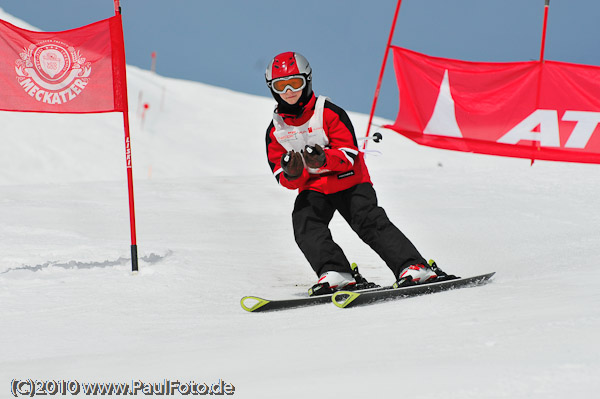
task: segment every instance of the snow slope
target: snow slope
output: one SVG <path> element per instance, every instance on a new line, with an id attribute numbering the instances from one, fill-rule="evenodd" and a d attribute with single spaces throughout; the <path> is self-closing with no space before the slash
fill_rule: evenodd
<path id="1" fill-rule="evenodd" d="M 221 379 L 235 386 L 235 398 L 371 397 L 376 398 L 591 398 L 600 387 L 600 349 L 597 338 L 600 327 L 599 252 L 600 232 L 598 166 L 527 161 L 449 152 L 417 146 L 391 131 L 383 131 L 384 142 L 368 146 L 384 155 L 366 157 L 382 207 L 427 257 L 435 258 L 446 271 L 465 276 L 496 270 L 496 280 L 487 286 L 420 297 L 368 307 L 342 310 L 329 305 L 267 314 L 246 314 L 238 300 L 248 293 L 275 299 L 304 294 L 316 279 L 294 243 L 290 217 L 295 194 L 276 185 L 265 160 L 264 138 L 274 101 L 193 82 L 165 78 L 130 66 L 128 72 L 140 268 L 139 275 L 130 274 L 129 232 L 122 121 L 120 115 L 52 115 L 1 113 L 0 186 L 0 398 L 9 398 L 12 379 L 73 380 L 80 382 L 161 382 L 166 379 L 212 383 Z M 388 284 L 394 279 L 381 260 L 336 216 L 331 224 L 335 238 L 370 280 Z M 365 131 L 367 115 L 350 114 L 359 134 Z M 331 100 L 344 107 L 344 98 Z M 150 105 L 142 120 L 144 102 Z"/>

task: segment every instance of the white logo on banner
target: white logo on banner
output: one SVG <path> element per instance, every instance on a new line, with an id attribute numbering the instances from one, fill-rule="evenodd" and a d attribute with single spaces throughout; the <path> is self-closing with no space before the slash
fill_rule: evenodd
<path id="1" fill-rule="evenodd" d="M 448 70 L 445 70 L 443 80 L 441 84 L 439 93 L 432 116 L 422 133 L 427 134 L 454 137 L 462 137 L 462 135 L 456 119 L 455 108 L 455 104 L 451 94 L 448 74 Z"/>
<path id="2" fill-rule="evenodd" d="M 521 140 L 534 141 L 538 141 L 541 147 L 561 147 L 559 119 L 557 110 L 553 110 L 537 109 L 501 137 L 497 142 L 507 144 L 518 144 Z M 597 127 L 600 122 L 600 112 L 588 112 L 584 111 L 566 110 L 562 117 L 562 121 L 577 122 L 563 148 L 572 148 L 581 149 L 585 148 Z"/>
<path id="3" fill-rule="evenodd" d="M 57 40 L 46 40 L 35 44 L 31 44 L 28 48 L 24 48 L 17 61 L 15 69 L 17 76 L 17 80 L 26 93 L 38 101 L 43 103 L 60 105 L 72 100 L 78 96 L 85 88 L 89 82 L 89 78 L 91 71 L 91 65 L 75 48 Z"/>

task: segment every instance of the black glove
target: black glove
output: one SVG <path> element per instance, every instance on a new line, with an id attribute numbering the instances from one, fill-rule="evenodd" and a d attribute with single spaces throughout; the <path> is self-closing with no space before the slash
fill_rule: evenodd
<path id="1" fill-rule="evenodd" d="M 326 161 L 326 158 L 324 150 L 320 145 L 317 144 L 313 147 L 307 145 L 303 153 L 304 160 L 308 168 L 320 168 L 324 166 Z"/>
<path id="2" fill-rule="evenodd" d="M 303 172 L 304 166 L 301 155 L 293 150 L 281 156 L 280 164 L 288 180 L 293 180 L 301 176 Z"/>

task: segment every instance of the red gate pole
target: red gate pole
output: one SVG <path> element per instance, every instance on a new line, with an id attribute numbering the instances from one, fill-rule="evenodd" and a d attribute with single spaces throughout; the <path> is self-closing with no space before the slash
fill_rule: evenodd
<path id="1" fill-rule="evenodd" d="M 130 221 L 131 247 L 131 252 L 132 272 L 136 273 L 138 270 L 138 261 L 137 246 L 136 233 L 135 210 L 134 202 L 133 179 L 132 168 L 131 145 L 129 126 L 129 122 L 128 111 L 123 112 L 125 139 L 126 161 L 127 172 L 128 192 L 129 201 Z"/>
<path id="2" fill-rule="evenodd" d="M 128 106 L 126 106 L 123 115 L 125 142 L 126 165 L 127 171 L 128 194 L 129 200 L 130 226 L 131 244 L 131 251 L 132 273 L 138 273 L 138 263 L 137 244 L 136 233 L 135 210 L 134 202 L 133 179 L 132 167 L 131 144 L 128 110 Z M 121 11 L 120 0 L 114 0 L 115 11 L 115 15 L 120 15 Z M 123 86 L 122 94 L 127 105 L 127 91 L 125 73 L 124 76 Z"/>
<path id="3" fill-rule="evenodd" d="M 545 0 L 544 15 L 543 27 L 542 34 L 541 44 L 540 57 L 540 62 L 544 62 L 545 45 L 546 41 L 547 23 L 548 18 L 549 4 L 550 0 Z"/>
<path id="4" fill-rule="evenodd" d="M 369 136 L 370 130 L 376 107 L 377 101 L 379 96 L 382 80 L 384 73 L 391 43 L 395 29 L 400 7 L 401 7 L 402 0 L 398 0 L 389 36 L 384 55 L 383 61 L 378 80 L 375 92 L 371 110 L 366 133 L 365 137 L 368 138 Z M 363 149 L 365 149 L 368 140 L 364 140 L 363 145 Z"/>
<path id="5" fill-rule="evenodd" d="M 549 4 L 550 0 L 545 0 L 543 25 L 541 41 L 539 62 L 540 72 L 540 76 L 538 80 L 538 86 L 536 102 L 536 108 L 539 108 L 539 104 L 541 95 L 541 89 L 543 69 L 545 49 L 546 40 L 547 24 L 548 18 Z M 539 152 L 540 148 L 540 141 L 532 143 Z M 529 166 L 533 166 L 535 159 L 533 155 Z"/>

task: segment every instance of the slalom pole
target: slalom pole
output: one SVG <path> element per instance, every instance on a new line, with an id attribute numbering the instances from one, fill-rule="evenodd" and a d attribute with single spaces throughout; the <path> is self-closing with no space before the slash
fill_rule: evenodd
<path id="1" fill-rule="evenodd" d="M 125 142 L 126 165 L 127 171 L 128 195 L 129 201 L 130 223 L 131 245 L 131 251 L 132 273 L 136 274 L 138 271 L 138 259 L 136 234 L 135 211 L 134 201 L 133 180 L 132 166 L 131 145 L 130 130 L 128 110 L 128 106 L 126 106 L 123 115 Z M 127 103 L 127 93 L 126 74 L 124 73 L 124 77 L 122 94 L 126 105 Z M 120 0 L 114 0 L 115 10 L 115 15 L 121 15 L 121 11 Z M 124 52 L 124 44 L 122 41 L 123 47 L 123 54 Z"/>
<path id="2" fill-rule="evenodd" d="M 542 70 L 544 62 L 545 48 L 546 40 L 547 26 L 549 6 L 550 0 L 545 0 L 543 25 L 541 41 L 539 62 L 540 66 L 540 75 L 538 83 L 538 89 L 536 103 L 537 103 L 536 108 L 539 108 L 539 103 L 541 94 Z M 539 150 L 540 148 L 540 141 L 533 145 Z M 533 166 L 535 159 L 532 157 L 530 166 Z"/>
<path id="3" fill-rule="evenodd" d="M 544 15 L 543 27 L 542 34 L 541 44 L 540 55 L 540 60 L 539 58 L 540 63 L 543 63 L 544 61 L 545 45 L 546 41 L 547 23 L 548 18 L 549 4 L 550 0 L 545 0 Z"/>
<path id="4" fill-rule="evenodd" d="M 365 137 L 368 138 L 369 136 L 370 130 L 376 107 L 377 101 L 379 96 L 382 80 L 384 73 L 391 43 L 395 29 L 400 7 L 401 7 L 402 0 L 398 0 L 389 36 L 386 47 L 382 64 L 376 88 L 372 105 Z M 363 150 L 366 148 L 367 140 L 365 140 L 363 144 Z"/>
<path id="5" fill-rule="evenodd" d="M 123 112 L 125 136 L 126 163 L 127 171 L 128 193 L 129 202 L 130 220 L 131 247 L 131 251 L 132 273 L 138 273 L 138 261 L 137 246 L 136 233 L 135 210 L 134 202 L 133 181 L 132 166 L 131 147 L 131 143 L 129 127 L 129 122 L 128 111 Z"/>

